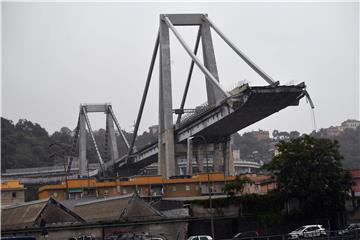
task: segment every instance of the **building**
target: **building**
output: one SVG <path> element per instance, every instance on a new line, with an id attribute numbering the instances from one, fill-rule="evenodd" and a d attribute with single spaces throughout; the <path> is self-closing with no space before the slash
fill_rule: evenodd
<path id="1" fill-rule="evenodd" d="M 226 183 L 234 180 L 235 176 L 226 176 L 221 172 L 216 172 L 208 174 L 203 172 L 193 176 L 186 176 L 175 178 L 165 179 L 160 176 L 138 176 L 130 178 L 119 178 L 113 181 L 98 181 L 95 179 L 77 179 L 69 180 L 60 184 L 48 185 L 39 188 L 38 194 L 40 199 L 51 197 L 61 200 L 70 199 L 79 199 L 91 197 L 98 199 L 99 198 L 107 198 L 112 196 L 125 195 L 135 193 L 144 198 L 163 198 L 192 197 L 208 195 L 209 193 L 209 183 L 213 193 L 213 194 L 218 195 L 224 194 L 222 190 Z M 249 177 L 255 182 L 261 179 L 271 178 L 267 175 L 262 175 L 250 174 Z M 248 193 L 260 193 L 258 188 L 251 188 Z"/>
<path id="2" fill-rule="evenodd" d="M 352 180 L 354 184 L 352 186 L 352 190 L 354 194 L 355 197 L 360 197 L 360 169 L 352 169 L 354 170 L 350 170 L 350 172 L 352 176 Z"/>
<path id="3" fill-rule="evenodd" d="M 332 126 L 326 129 L 326 134 L 329 136 L 333 136 L 331 137 L 338 136 L 342 133 L 343 129 L 343 128 L 338 126 L 334 127 Z"/>
<path id="4" fill-rule="evenodd" d="M 354 130 L 360 126 L 360 121 L 352 119 L 351 119 L 344 121 L 341 125 L 341 127 L 344 129 L 354 129 Z"/>
<path id="5" fill-rule="evenodd" d="M 63 225 L 65 223 L 84 223 L 85 221 L 58 201 L 52 198 L 45 199 L 29 202 L 11 206 L 3 207 L 1 213 L 1 225 L 2 229 L 20 229 L 25 228 L 36 227 L 40 227 L 42 222 L 47 226 Z"/>
<path id="6" fill-rule="evenodd" d="M 85 202 L 80 202 L 76 204 L 73 208 L 74 212 L 76 213 L 88 222 L 111 221 L 117 221 L 121 220 L 126 221 L 151 220 L 159 219 L 164 217 L 164 215 L 142 199 L 136 194 L 126 194 L 128 195 L 117 196 L 89 201 Z"/>
<path id="7" fill-rule="evenodd" d="M 360 121 L 352 119 L 350 119 L 341 123 L 341 126 L 332 126 L 328 128 L 325 129 L 327 135 L 333 137 L 339 136 L 344 130 L 349 129 L 356 130 L 360 125 Z"/>
<path id="8" fill-rule="evenodd" d="M 35 201 L 26 203 L 16 206 L 7 207 L 2 209 L 1 228 L 1 237 L 5 236 L 12 237 L 16 235 L 21 236 L 27 236 L 32 235 L 38 239 L 46 239 L 50 240 L 65 239 L 103 239 L 108 238 L 115 239 L 119 239 L 126 236 L 126 239 L 150 239 L 150 237 L 160 237 L 163 239 L 185 239 L 188 226 L 188 222 L 180 218 L 189 216 L 190 215 L 174 216 L 169 216 L 181 221 L 170 222 L 168 217 L 135 194 L 126 195 L 85 201 L 80 200 L 74 201 L 70 200 L 60 201 L 50 198 Z M 42 236 L 45 228 L 47 237 Z M 178 211 L 183 209 L 173 209 Z M 144 236 L 138 238 L 134 236 Z"/>
<path id="9" fill-rule="evenodd" d="M 252 173 L 256 172 L 260 169 L 261 165 L 259 162 L 246 160 L 242 160 L 240 157 L 240 150 L 238 149 L 234 149 L 233 152 L 233 163 L 234 167 L 235 175 L 238 175 L 248 173 Z"/>
<path id="10" fill-rule="evenodd" d="M 6 206 L 11 205 L 24 203 L 25 201 L 25 190 L 24 185 L 21 184 L 19 180 L 7 180 L 1 182 L 1 206 Z"/>
<path id="11" fill-rule="evenodd" d="M 75 200 L 85 198 L 105 198 L 110 196 L 119 195 L 116 186 L 117 181 L 98 181 L 94 178 L 84 178 L 80 179 L 73 179 L 65 181 L 60 184 L 48 185 L 43 186 L 39 188 L 38 193 L 39 199 L 44 199 L 50 197 L 60 200 L 73 199 Z"/>
<path id="12" fill-rule="evenodd" d="M 234 149 L 233 152 L 233 163 L 234 167 L 235 175 L 238 175 L 248 173 L 257 173 L 263 164 L 263 162 L 256 159 L 251 159 L 253 160 L 247 159 L 242 160 L 240 157 L 240 149 Z"/>
<path id="13" fill-rule="evenodd" d="M 157 125 L 152 125 L 154 126 L 150 126 L 149 129 L 149 133 L 155 136 L 157 136 L 159 132 L 159 126 Z"/>
<path id="14" fill-rule="evenodd" d="M 265 140 L 271 138 L 269 137 L 269 133 L 270 132 L 266 131 L 260 129 L 257 131 L 252 131 L 251 133 L 258 141 Z"/>
<path id="15" fill-rule="evenodd" d="M 351 193 L 352 197 L 346 200 L 345 207 L 347 211 L 347 219 L 348 223 L 353 223 L 360 222 L 360 213 L 359 202 L 358 200 L 360 196 L 360 169 L 352 169 L 354 170 L 350 170 L 350 171 L 352 178 L 353 184 L 351 187 Z"/>

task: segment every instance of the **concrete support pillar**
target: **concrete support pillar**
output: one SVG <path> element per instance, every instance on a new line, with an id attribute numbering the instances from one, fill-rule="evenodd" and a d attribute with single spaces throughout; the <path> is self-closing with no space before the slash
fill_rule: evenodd
<path id="1" fill-rule="evenodd" d="M 219 79 L 216 62 L 215 57 L 214 49 L 211 34 L 210 27 L 207 21 L 202 23 L 201 32 L 201 36 L 203 55 L 204 64 L 205 66 L 218 81 L 219 81 Z M 214 105 L 223 98 L 222 94 L 215 88 L 213 86 L 210 79 L 206 78 L 206 84 L 207 94 L 208 104 L 210 105 Z"/>
<path id="2" fill-rule="evenodd" d="M 87 165 L 88 165 L 86 153 L 86 144 L 87 140 L 86 131 L 86 127 L 85 116 L 82 109 L 80 111 L 79 136 L 79 172 L 80 176 L 86 176 L 87 174 Z"/>
<path id="3" fill-rule="evenodd" d="M 204 170 L 204 160 L 206 160 L 205 158 L 205 154 L 204 149 L 207 149 L 205 148 L 207 147 L 203 148 L 203 146 L 202 145 L 198 145 L 197 150 L 198 150 L 197 152 L 198 168 L 199 172 L 203 172 Z"/>
<path id="4" fill-rule="evenodd" d="M 112 117 L 110 113 L 107 113 L 106 116 L 107 125 L 108 129 L 108 141 L 110 153 L 110 161 L 114 161 L 114 160 L 119 158 L 118 148 L 117 143 L 115 131 L 114 124 Z"/>
<path id="5" fill-rule="evenodd" d="M 213 167 L 214 171 L 221 171 L 220 166 L 223 165 L 224 160 L 223 145 L 222 143 L 214 143 L 214 152 Z"/>
<path id="6" fill-rule="evenodd" d="M 227 141 L 223 143 L 223 149 L 222 147 L 223 157 L 223 170 L 225 175 L 228 176 L 228 171 L 229 155 L 230 157 L 228 150 L 229 150 L 228 147 L 229 145 Z"/>
<path id="7" fill-rule="evenodd" d="M 192 167 L 193 152 L 192 145 L 192 140 L 193 139 L 189 138 L 187 140 L 187 175 L 191 175 L 193 174 Z"/>
<path id="8" fill-rule="evenodd" d="M 230 140 L 228 146 L 229 150 L 227 166 L 227 171 L 225 172 L 226 176 L 234 176 L 235 174 L 234 162 L 233 149 L 233 138 L 231 135 Z"/>
<path id="9" fill-rule="evenodd" d="M 231 136 L 227 141 L 223 143 L 223 149 L 224 169 L 224 174 L 227 176 L 231 176 L 235 174 L 234 164 L 233 149 L 233 144 Z"/>
<path id="10" fill-rule="evenodd" d="M 159 172 L 163 177 L 168 178 L 175 175 L 175 156 L 174 133 L 173 124 L 172 101 L 171 76 L 170 53 L 169 30 L 165 22 L 161 20 L 162 15 L 160 17 L 160 66 L 159 99 L 159 168 Z"/>

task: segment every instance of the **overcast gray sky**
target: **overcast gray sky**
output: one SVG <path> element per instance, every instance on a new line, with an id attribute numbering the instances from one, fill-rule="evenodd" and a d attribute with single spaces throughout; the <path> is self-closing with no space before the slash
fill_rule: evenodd
<path id="1" fill-rule="evenodd" d="M 130 132 L 138 111 L 158 27 L 160 13 L 206 13 L 227 36 L 258 65 L 267 73 L 282 84 L 305 82 L 316 107 L 315 111 L 318 128 L 336 125 L 349 118 L 359 119 L 359 3 L 283 3 L 2 3 L 2 116 L 16 122 L 21 117 L 40 124 L 51 133 L 65 126 L 75 128 L 80 103 L 99 103 L 110 102 L 122 127 Z M 252 85 L 267 85 L 264 81 L 249 67 L 213 32 L 213 38 L 219 73 L 220 82 L 225 89 L 229 89 L 238 81 L 246 79 Z M 298 107 L 289 107 L 243 130 L 248 131 L 259 128 L 269 130 L 296 130 L 309 134 L 313 129 L 310 107 L 303 99 Z M 176 39 L 171 37 L 173 104 L 178 109 L 185 83 L 190 60 Z M 153 77 L 140 131 L 146 130 L 149 125 L 157 124 L 158 110 L 158 68 L 156 68 Z M 187 102 L 187 108 L 191 108 L 206 101 L 204 77 L 196 67 Z M 198 30 L 194 27 L 181 27 L 179 31 L 192 47 Z M 105 115 L 93 113 L 90 118 L 94 129 L 105 127 Z"/>

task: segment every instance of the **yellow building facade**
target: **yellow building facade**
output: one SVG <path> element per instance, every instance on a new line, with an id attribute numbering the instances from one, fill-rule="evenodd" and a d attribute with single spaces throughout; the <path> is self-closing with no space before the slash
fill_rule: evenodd
<path id="1" fill-rule="evenodd" d="M 223 194 L 223 188 L 227 182 L 233 181 L 236 177 L 232 176 L 225 176 L 223 172 L 209 173 L 211 174 L 203 173 L 190 177 L 165 179 L 160 176 L 138 176 L 130 178 L 120 178 L 110 181 L 98 181 L 94 178 L 84 179 L 72 179 L 65 181 L 60 184 L 42 186 L 38 191 L 39 199 L 53 197 L 60 200 L 69 199 L 80 199 L 86 197 L 106 198 L 111 196 L 124 195 L 137 192 L 140 196 L 152 198 L 161 197 L 167 198 L 186 197 L 193 197 L 207 195 L 209 191 L 209 183 L 212 190 L 213 194 Z M 245 187 L 244 192 L 249 193 L 261 193 L 261 190 L 256 183 L 269 178 L 269 176 L 252 174 L 248 175 L 255 183 Z"/>
<path id="2" fill-rule="evenodd" d="M 24 203 L 25 201 L 25 189 L 24 185 L 21 184 L 19 180 L 6 180 L 1 182 L 1 206 L 8 206 L 10 205 Z"/>

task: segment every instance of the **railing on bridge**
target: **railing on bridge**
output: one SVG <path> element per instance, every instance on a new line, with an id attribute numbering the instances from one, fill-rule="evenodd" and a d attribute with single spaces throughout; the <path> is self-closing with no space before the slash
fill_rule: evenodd
<path id="1" fill-rule="evenodd" d="M 200 105 L 195 108 L 195 112 L 189 113 L 184 114 L 181 119 L 180 123 L 178 123 L 177 122 L 176 127 L 180 127 L 190 122 L 208 111 L 212 110 L 213 109 L 217 107 L 213 105 L 209 105 L 208 102 L 204 102 L 204 103 Z M 243 90 L 244 86 L 247 86 L 248 82 L 249 81 L 244 80 L 243 81 L 239 81 L 232 85 L 227 92 L 231 94 L 237 89 L 241 90 L 237 92 L 241 92 Z"/>
<path id="2" fill-rule="evenodd" d="M 2 173 L 2 177 L 13 176 L 31 175 L 34 174 L 38 175 L 41 174 L 52 173 L 65 174 L 64 166 L 62 165 L 57 165 L 53 166 L 46 167 L 28 168 L 24 168 L 10 169 L 6 169 L 5 173 Z M 99 163 L 91 163 L 90 162 L 89 167 L 90 170 L 94 170 L 99 168 Z M 78 164 L 77 162 L 74 162 L 74 166 L 71 170 L 71 173 L 75 173 L 79 171 Z"/>

